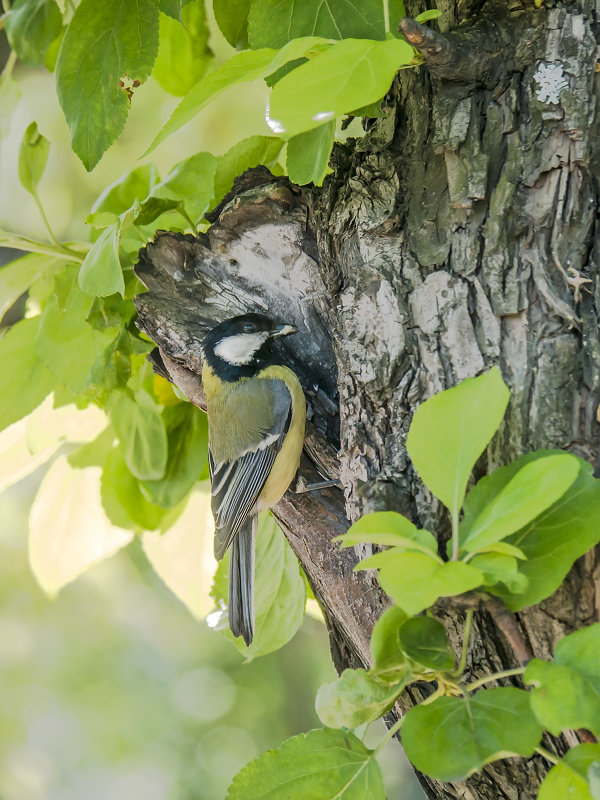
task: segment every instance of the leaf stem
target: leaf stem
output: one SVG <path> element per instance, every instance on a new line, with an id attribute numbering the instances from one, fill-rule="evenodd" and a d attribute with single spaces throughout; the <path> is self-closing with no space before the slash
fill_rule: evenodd
<path id="1" fill-rule="evenodd" d="M 460 659 L 455 674 L 458 676 L 462 675 L 465 669 L 469 643 L 473 617 L 474 613 L 473 609 L 467 609 L 466 618 L 463 633 L 463 639 Z"/>
<path id="2" fill-rule="evenodd" d="M 68 255 L 72 255 L 75 254 L 59 242 L 53 231 L 40 199 L 39 195 L 36 189 L 32 189 L 31 193 L 37 206 L 49 236 L 49 237 L 55 246 L 61 249 L 61 251 Z"/>
<path id="3" fill-rule="evenodd" d="M 5 14 L 7 14 L 10 12 L 10 8 L 11 8 L 9 0 L 2 0 L 2 7 Z"/>
<path id="4" fill-rule="evenodd" d="M 459 512 L 457 507 L 452 510 L 452 552 L 451 561 L 458 561 L 459 535 Z"/>
<path id="5" fill-rule="evenodd" d="M 475 681 L 469 684 L 465 687 L 468 692 L 471 692 L 488 682 L 511 676 L 522 675 L 525 670 L 525 666 L 517 668 L 506 670 L 491 674 Z"/>
<path id="6" fill-rule="evenodd" d="M 4 232 L 0 230 L 0 246 L 23 251 L 53 256 L 78 263 L 83 263 L 84 258 L 84 254 L 90 247 L 83 244 L 79 246 L 85 247 L 84 253 L 79 253 L 62 245 L 56 245 L 40 242 Z"/>
<path id="7" fill-rule="evenodd" d="M 4 68 L 1 73 L 1 77 L 10 77 L 17 61 L 17 56 L 15 52 L 11 51 L 8 57 Z M 0 19 L 4 23 L 0 26 L 0 30 L 5 25 L 8 15 L 7 11 Z"/>
<path id="8" fill-rule="evenodd" d="M 383 0 L 384 24 L 386 34 L 390 32 L 390 28 L 389 5 L 389 0 Z"/>
<path id="9" fill-rule="evenodd" d="M 378 754 L 383 748 L 394 736 L 401 728 L 405 718 L 405 716 L 402 716 L 389 728 L 385 735 L 376 747 L 374 753 Z"/>
<path id="10" fill-rule="evenodd" d="M 536 747 L 534 751 L 551 763 L 555 765 L 559 764 L 559 759 L 553 754 L 548 751 L 544 748 L 540 747 Z"/>

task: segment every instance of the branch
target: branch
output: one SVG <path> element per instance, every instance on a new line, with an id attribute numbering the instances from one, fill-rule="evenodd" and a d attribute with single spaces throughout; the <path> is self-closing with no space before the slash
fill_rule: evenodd
<path id="1" fill-rule="evenodd" d="M 455 31 L 443 34 L 408 17 L 401 18 L 399 29 L 408 41 L 419 50 L 427 67 L 432 74 L 450 81 L 480 84 L 492 89 L 502 83 L 503 77 L 535 57 L 535 48 L 533 42 L 523 41 L 523 31 L 527 29 L 530 15 L 527 11 L 520 15 L 510 15 L 503 6 L 480 13 L 476 20 L 459 26 Z M 532 37 L 535 35 L 532 24 Z"/>

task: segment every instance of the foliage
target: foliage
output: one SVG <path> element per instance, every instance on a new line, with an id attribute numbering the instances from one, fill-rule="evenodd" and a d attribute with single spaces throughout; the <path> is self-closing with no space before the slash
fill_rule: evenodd
<path id="1" fill-rule="evenodd" d="M 72 148 L 88 171 L 94 169 L 123 131 L 138 87 L 150 77 L 181 100 L 161 129 L 150 131 L 146 156 L 232 86 L 261 80 L 269 90 L 264 133 L 242 139 L 221 156 L 202 151 L 177 162 L 161 177 L 153 164 L 139 165 L 104 190 L 86 214 L 90 241 L 59 242 L 39 195 L 51 145 L 33 120 L 22 139 L 18 168 L 21 184 L 31 195 L 46 226 L 48 242 L 0 230 L 0 245 L 28 252 L 0 271 L 0 314 L 4 315 L 27 292 L 26 313 L 0 340 L 5 383 L 0 403 L 0 449 L 18 449 L 20 477 L 54 456 L 65 441 L 78 448 L 55 459 L 40 488 L 31 515 L 30 561 L 41 586 L 52 595 L 97 561 L 142 534 L 145 554 L 189 607 L 194 593 L 175 567 L 190 542 L 168 538 L 206 470 L 206 419 L 151 370 L 145 358 L 153 345 L 135 328 L 133 298 L 144 289 L 133 272 L 138 252 L 161 228 L 194 233 L 207 228 L 206 211 L 222 202 L 243 170 L 263 164 L 301 184 L 323 182 L 341 116 L 385 115 L 384 99 L 398 70 L 418 63 L 418 55 L 396 31 L 401 0 L 333 0 L 325 5 L 315 0 L 213 0 L 214 17 L 234 52 L 221 64 L 212 55 L 204 0 L 112 0 L 59 4 L 51 0 L 15 0 L 4 19 L 12 52 L 0 79 L 0 135 L 5 133 L 19 94 L 12 76 L 16 61 L 55 70 L 57 94 L 70 131 Z M 555 734 L 572 725 L 598 732 L 600 677 L 594 655 L 600 644 L 600 624 L 562 639 L 551 663 L 535 660 L 527 667 L 466 682 L 464 674 L 472 612 L 466 614 L 463 651 L 457 660 L 432 609 L 441 597 L 497 598 L 515 612 L 552 594 L 576 559 L 599 541 L 600 485 L 585 461 L 560 451 L 529 453 L 473 483 L 473 470 L 501 423 L 510 396 L 497 368 L 427 400 L 416 412 L 407 439 L 407 450 L 424 485 L 448 510 L 452 531 L 447 552 L 439 551 L 437 537 L 398 514 L 385 512 L 362 517 L 341 540 L 342 548 L 362 544 L 377 548 L 357 568 L 374 570 L 393 603 L 376 624 L 372 637 L 373 668 L 347 671 L 317 694 L 317 712 L 326 727 L 293 738 L 244 767 L 230 786 L 229 797 L 278 797 L 283 783 L 288 797 L 384 798 L 376 754 L 401 726 L 404 747 L 416 767 L 439 781 L 460 780 L 496 759 L 539 752 L 544 728 Z M 264 519 L 257 560 L 270 579 L 258 582 L 256 636 L 251 648 L 235 643 L 249 659 L 281 647 L 298 630 L 304 610 L 306 586 L 290 549 L 272 521 Z M 538 795 L 543 800 L 560 791 L 582 798 L 599 796 L 600 754 L 595 745 L 572 749 L 549 773 Z M 46 413 L 54 420 L 64 407 L 100 414 L 101 423 L 82 434 L 55 435 L 26 454 L 16 437 L 33 430 Z M 432 691 L 371 750 L 360 740 L 357 728 L 386 714 L 406 687 L 418 681 L 431 685 Z M 221 626 L 227 566 L 224 561 L 214 578 L 215 627 Z M 482 689 L 483 684 L 522 673 L 529 690 L 510 686 Z M 91 508 L 96 511 L 96 528 L 84 523 Z"/>
<path id="2" fill-rule="evenodd" d="M 500 424 L 509 394 L 496 368 L 477 378 L 468 379 L 424 402 L 414 415 L 407 439 L 407 450 L 426 485 L 447 506 L 452 523 L 451 559 L 441 559 L 434 536 L 394 512 L 377 512 L 359 519 L 340 540 L 342 548 L 361 544 L 386 548 L 365 558 L 356 569 L 378 569 L 378 580 L 395 604 L 381 616 L 372 633 L 373 669 L 346 669 L 335 682 L 320 687 L 315 708 L 326 728 L 288 741 L 279 750 L 264 755 L 240 772 L 230 788 L 230 798 L 242 797 L 251 775 L 260 783 L 273 773 L 277 787 L 288 780 L 295 789 L 299 775 L 310 774 L 312 796 L 365 797 L 357 772 L 330 786 L 329 764 L 319 765 L 308 739 L 318 734 L 336 748 L 335 732 L 345 733 L 343 748 L 353 748 L 352 730 L 387 713 L 407 686 L 421 680 L 438 687 L 393 726 L 379 747 L 399 729 L 407 756 L 418 770 L 439 781 L 461 781 L 490 762 L 510 756 L 530 757 L 537 751 L 557 763 L 540 789 L 539 800 L 560 796 L 555 791 L 583 798 L 593 798 L 600 764 L 598 745 L 584 752 L 575 747 L 560 763 L 539 746 L 545 728 L 555 735 L 568 728 L 583 727 L 598 735 L 600 679 L 597 656 L 600 646 L 600 623 L 562 638 L 550 663 L 535 659 L 526 667 L 488 675 L 468 684 L 464 673 L 473 611 L 467 611 L 462 654 L 457 665 L 442 624 L 432 616 L 431 609 L 440 598 L 476 592 L 483 602 L 491 595 L 500 595 L 519 609 L 528 592 L 527 551 L 520 547 L 530 536 L 541 542 L 540 530 L 544 532 L 544 556 L 554 564 L 544 579 L 544 598 L 556 589 L 579 553 L 578 547 L 557 547 L 555 531 L 568 540 L 582 538 L 589 547 L 600 541 L 598 528 L 589 542 L 586 534 L 597 519 L 600 482 L 591 477 L 587 463 L 565 452 L 540 452 L 521 458 L 479 480 L 465 496 L 473 468 Z M 376 749 L 363 753 L 356 763 L 369 766 L 369 798 L 384 800 L 385 794 L 372 773 L 377 770 Z M 486 683 L 521 674 L 530 691 L 514 687 L 482 689 Z M 581 493 L 581 483 L 589 494 L 568 528 L 563 512 Z"/>

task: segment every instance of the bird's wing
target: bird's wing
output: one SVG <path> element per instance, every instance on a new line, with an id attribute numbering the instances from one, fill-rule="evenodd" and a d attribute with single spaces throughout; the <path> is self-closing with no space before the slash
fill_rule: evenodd
<path id="1" fill-rule="evenodd" d="M 237 533 L 252 511 L 270 472 L 290 425 L 292 416 L 292 398 L 284 382 L 279 380 L 261 380 L 261 390 L 270 392 L 272 412 L 259 432 L 250 430 L 243 448 L 235 459 L 218 461 L 209 449 L 209 465 L 212 487 L 212 508 L 215 519 L 215 557 L 221 559 Z M 246 413 L 252 415 L 257 397 L 253 396 L 243 403 L 236 402 L 236 415 L 239 420 Z"/>

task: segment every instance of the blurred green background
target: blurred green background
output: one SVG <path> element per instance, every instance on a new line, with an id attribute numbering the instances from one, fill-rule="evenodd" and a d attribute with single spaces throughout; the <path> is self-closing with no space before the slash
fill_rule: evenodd
<path id="1" fill-rule="evenodd" d="M 195 618 L 154 573 L 138 541 L 92 568 L 50 600 L 35 582 L 28 561 L 28 513 L 48 464 L 0 494 L 0 791 L 2 800 L 222 800 L 233 776 L 246 762 L 290 736 L 320 725 L 313 708 L 317 686 L 334 678 L 324 624 L 309 616 L 296 638 L 279 652 L 247 664 L 229 642 Z M 90 175 L 70 150 L 68 130 L 58 104 L 52 76 L 43 69 L 16 68 L 22 97 L 0 149 L 0 227 L 42 239 L 47 237 L 35 203 L 17 181 L 18 148 L 25 128 L 34 119 L 51 143 L 50 160 L 39 191 L 56 235 L 62 239 L 88 237 L 84 221 L 94 200 L 106 186 L 142 162 L 138 158 L 179 100 L 165 93 L 152 79 L 136 90 L 125 132 Z M 163 176 L 178 161 L 205 148 L 219 156 L 243 136 L 270 133 L 264 120 L 265 86 L 260 82 L 231 90 L 204 111 L 198 123 L 188 126 L 159 147 L 150 157 Z M 412 800 L 422 795 L 395 742 L 382 755 L 389 800 Z M 232 51 L 213 25 L 210 46 L 224 60 Z M 381 726 L 367 735 L 376 741 L 382 734 Z M 6 56 L 6 42 L 0 42 L 0 59 Z M 10 473 L 11 463 L 4 462 L 2 471 Z M 0 251 L 0 259 L 7 260 L 13 255 Z"/>

